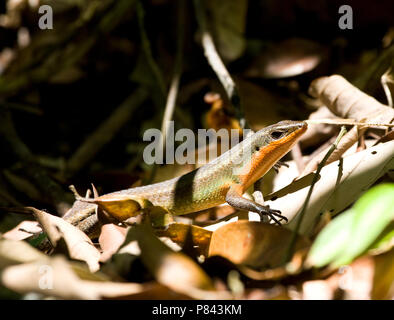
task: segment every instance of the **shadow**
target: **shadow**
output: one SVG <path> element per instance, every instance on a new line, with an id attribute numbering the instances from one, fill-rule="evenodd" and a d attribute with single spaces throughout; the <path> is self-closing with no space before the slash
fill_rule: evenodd
<path id="1" fill-rule="evenodd" d="M 313 178 L 315 173 L 313 172 L 297 180 L 295 180 L 291 183 L 285 187 L 264 197 L 265 200 L 269 200 L 273 201 L 288 194 L 296 192 L 302 189 L 311 185 Z M 320 174 L 317 180 L 318 182 L 320 179 Z"/>
<path id="2" fill-rule="evenodd" d="M 176 182 L 174 194 L 174 206 L 176 209 L 180 209 L 186 206 L 191 206 L 193 202 L 194 180 L 197 173 L 199 169 L 196 169 L 184 175 L 179 177 L 178 181 Z"/>

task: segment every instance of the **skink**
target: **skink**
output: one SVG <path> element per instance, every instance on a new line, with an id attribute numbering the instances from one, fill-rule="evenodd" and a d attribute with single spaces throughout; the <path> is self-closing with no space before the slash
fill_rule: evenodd
<path id="1" fill-rule="evenodd" d="M 80 201 L 95 203 L 108 214 L 119 221 L 123 221 L 140 213 L 145 209 L 158 207 L 173 215 L 181 215 L 206 209 L 228 202 L 233 208 L 255 212 L 261 215 L 268 215 L 276 223 L 280 225 L 280 219 L 286 220 L 279 211 L 257 203 L 242 196 L 246 190 L 269 170 L 291 149 L 298 139 L 307 129 L 307 124 L 302 121 L 282 121 L 278 123 L 264 128 L 245 139 L 240 143 L 211 162 L 191 172 L 179 177 L 155 184 L 123 190 L 111 193 L 92 199 L 77 197 Z"/>

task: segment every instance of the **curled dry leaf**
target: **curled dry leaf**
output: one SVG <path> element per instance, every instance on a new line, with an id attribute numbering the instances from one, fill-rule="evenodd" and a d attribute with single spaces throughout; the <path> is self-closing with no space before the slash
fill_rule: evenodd
<path id="1" fill-rule="evenodd" d="M 281 264 L 291 239 L 292 232 L 284 228 L 264 223 L 253 221 L 240 220 L 223 226 L 213 232 L 209 249 L 209 256 L 219 255 L 226 258 L 235 264 L 240 265 L 245 265 L 256 269 L 268 267 L 276 267 Z M 303 237 L 298 237 L 296 244 L 296 250 L 307 247 L 310 241 Z"/>
<path id="2" fill-rule="evenodd" d="M 85 261 L 88 265 L 91 271 L 94 272 L 99 269 L 100 252 L 95 247 L 92 242 L 86 234 L 63 219 L 52 215 L 43 211 L 34 208 L 30 208 L 48 236 L 52 244 L 55 246 L 61 238 L 64 238 L 67 245 L 69 256 L 74 259 Z"/>
<path id="3" fill-rule="evenodd" d="M 330 112 L 339 117 L 353 119 L 359 122 L 366 121 L 372 123 L 391 123 L 394 119 L 394 109 L 382 104 L 370 96 L 366 94 L 354 86 L 341 76 L 337 75 L 319 78 L 313 81 L 310 86 L 309 91 L 311 95 L 317 98 L 326 105 Z M 337 160 L 354 144 L 365 131 L 367 127 L 354 127 L 341 140 L 336 149 L 327 160 L 327 164 Z M 303 173 L 307 173 L 316 169 L 318 164 L 326 154 L 327 150 L 324 150 L 312 160 L 305 169 Z"/>
<path id="4" fill-rule="evenodd" d="M 118 298 L 135 294 L 140 293 L 152 286 L 151 284 L 145 285 L 134 283 L 119 283 L 107 281 L 100 281 L 82 280 L 75 274 L 70 266 L 64 258 L 60 256 L 52 257 L 54 258 L 9 267 L 5 269 L 1 275 L 1 281 L 3 285 L 10 289 L 23 294 L 33 292 L 41 293 L 45 296 L 50 296 L 65 299 L 90 299 L 113 298 Z"/>
<path id="5" fill-rule="evenodd" d="M 308 235 L 312 232 L 317 218 L 323 212 L 328 211 L 334 215 L 342 211 L 356 200 L 369 187 L 388 171 L 394 169 L 394 141 L 390 141 L 343 158 L 343 160 L 334 162 L 326 166 L 322 169 L 319 181 L 315 184 L 313 192 L 305 215 L 299 231 L 301 234 Z M 297 215 L 300 212 L 303 205 L 311 183 L 311 176 L 307 175 L 298 179 L 287 186 L 265 197 L 267 203 L 270 207 L 281 211 L 290 221 L 285 228 L 294 229 Z"/>
<path id="6" fill-rule="evenodd" d="M 321 100 L 328 108 L 331 112 L 339 117 L 353 119 L 360 122 L 366 119 L 370 122 L 385 123 L 391 123 L 394 119 L 394 109 L 382 104 L 370 96 L 366 94 L 354 86 L 341 76 L 339 75 L 331 75 L 333 76 L 319 78 L 313 81 L 310 86 L 309 91 L 311 95 Z"/>

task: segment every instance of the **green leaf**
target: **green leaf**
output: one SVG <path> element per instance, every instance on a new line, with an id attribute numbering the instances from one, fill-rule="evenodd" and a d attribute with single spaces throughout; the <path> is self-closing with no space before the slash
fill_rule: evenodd
<path id="1" fill-rule="evenodd" d="M 394 219 L 394 183 L 389 184 L 382 184 L 372 188 L 363 195 L 355 204 L 353 208 L 342 214 L 327 225 L 318 236 L 314 243 L 308 256 L 307 263 L 311 266 L 320 267 L 331 263 L 333 267 L 338 267 L 349 263 L 370 248 L 379 245 L 375 242 L 383 233 L 388 234 L 379 240 L 381 244 L 391 240 L 392 233 L 388 232 L 387 228 Z"/>
<path id="2" fill-rule="evenodd" d="M 389 251 L 394 245 L 394 222 L 391 222 L 389 225 L 381 234 L 371 247 L 370 252 L 372 254 L 380 254 Z"/>
<path id="3" fill-rule="evenodd" d="M 352 227 L 351 238 L 341 256 L 334 262 L 334 266 L 338 266 L 350 263 L 355 258 L 367 250 L 379 236 L 394 218 L 394 184 L 382 184 L 371 189 L 362 196 L 353 207 L 355 214 Z"/>
<path id="4" fill-rule="evenodd" d="M 354 213 L 352 210 L 348 210 L 340 215 L 332 221 L 322 230 L 317 238 L 314 242 L 308 256 L 307 263 L 308 265 L 316 267 L 321 267 L 328 264 L 340 255 L 347 243 L 351 233 L 351 227 L 354 217 Z"/>

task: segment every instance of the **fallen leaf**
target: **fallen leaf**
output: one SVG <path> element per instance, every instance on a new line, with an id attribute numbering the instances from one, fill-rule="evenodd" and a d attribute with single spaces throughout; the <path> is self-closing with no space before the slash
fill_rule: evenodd
<path id="1" fill-rule="evenodd" d="M 187 238 L 189 236 L 193 246 L 195 246 L 199 253 L 208 256 L 208 250 L 212 232 L 205 229 L 197 226 L 178 223 L 173 223 L 168 226 L 165 230 L 160 230 L 162 229 L 155 230 L 155 234 L 160 237 L 169 237 L 173 241 L 183 247 Z"/>
<path id="2" fill-rule="evenodd" d="M 158 282 L 170 288 L 175 291 L 189 295 L 198 295 L 199 299 L 209 295 L 209 291 L 213 291 L 213 285 L 211 280 L 207 274 L 203 271 L 199 265 L 186 255 L 180 252 L 174 252 L 154 235 L 151 227 L 145 224 L 135 226 L 128 231 L 127 240 L 137 239 L 141 252 L 141 260 L 154 276 Z M 201 295 L 203 291 L 204 295 Z"/>
<path id="3" fill-rule="evenodd" d="M 69 256 L 74 259 L 85 261 L 88 265 L 91 271 L 94 272 L 99 269 L 100 252 L 95 247 L 90 239 L 86 234 L 63 219 L 52 215 L 43 211 L 34 208 L 30 208 L 48 236 L 52 244 L 56 247 L 56 243 L 63 237 L 67 245 Z"/>
<path id="4" fill-rule="evenodd" d="M 56 256 L 51 259 L 12 266 L 5 269 L 2 273 L 0 278 L 3 285 L 10 289 L 23 294 L 34 292 L 40 293 L 46 296 L 50 296 L 65 299 L 87 299 L 118 298 L 124 296 L 130 296 L 147 289 L 152 284 L 123 283 L 119 283 L 107 281 L 96 281 L 82 280 L 75 274 L 70 266 L 64 258 L 60 256 Z"/>
<path id="5" fill-rule="evenodd" d="M 240 220 L 225 225 L 213 232 L 209 249 L 209 256 L 218 255 L 226 258 L 235 264 L 242 264 L 257 269 L 267 267 L 276 267 L 281 265 L 292 236 L 292 232 L 284 228 L 264 223 L 253 221 Z M 310 244 L 307 238 L 299 237 L 296 244 L 296 250 L 306 247 Z"/>
<path id="6" fill-rule="evenodd" d="M 23 240 L 30 237 L 33 233 L 34 234 L 41 232 L 42 230 L 38 223 L 39 222 L 27 220 L 23 221 L 14 228 L 3 234 L 2 236 L 4 239 L 15 240 Z"/>
<path id="7" fill-rule="evenodd" d="M 121 227 L 114 224 L 104 224 L 101 229 L 101 232 L 99 237 L 99 241 L 102 251 L 100 259 L 101 262 L 104 262 L 111 258 L 112 255 L 117 252 L 120 247 L 126 238 L 127 230 L 125 227 Z"/>

